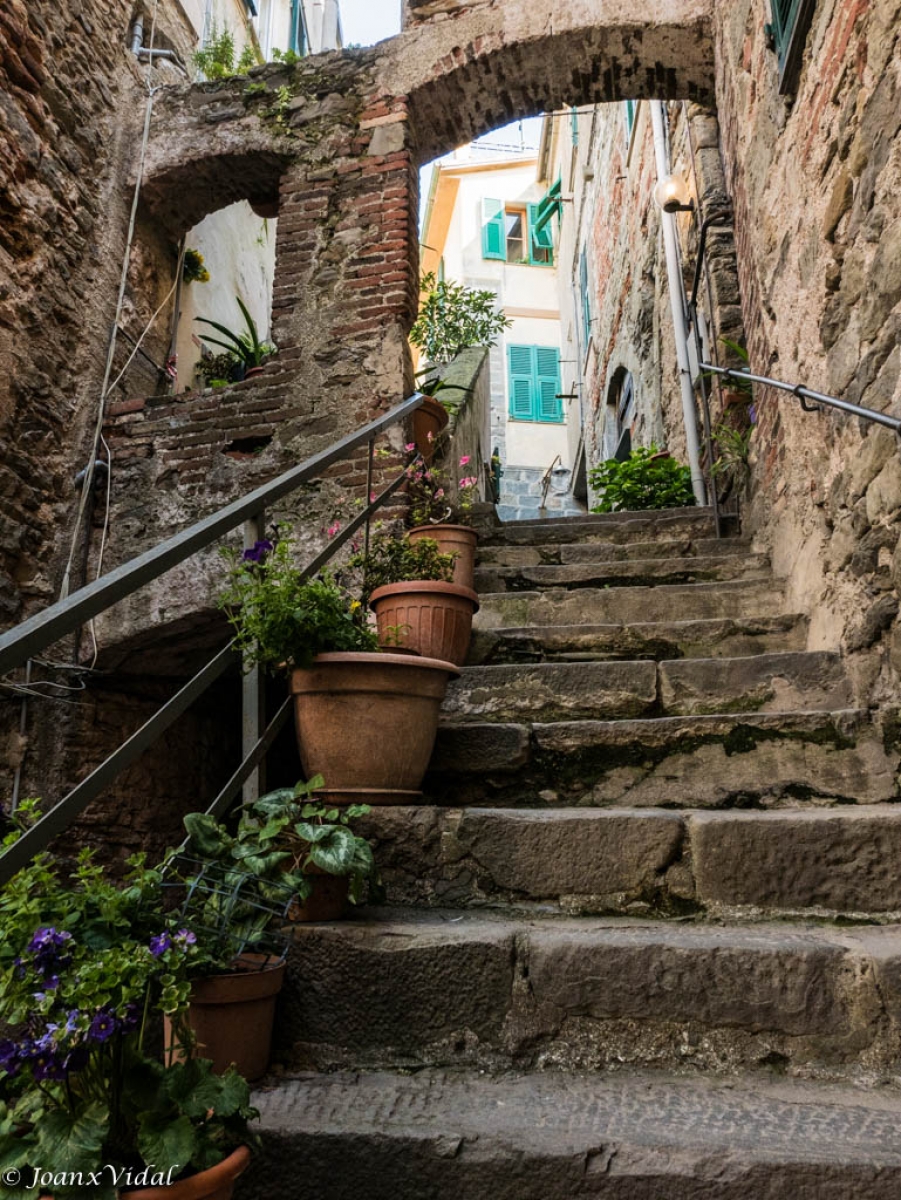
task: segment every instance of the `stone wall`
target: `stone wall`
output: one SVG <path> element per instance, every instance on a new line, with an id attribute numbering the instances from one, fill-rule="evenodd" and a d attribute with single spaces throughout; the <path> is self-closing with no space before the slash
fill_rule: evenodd
<path id="1" fill-rule="evenodd" d="M 718 31 L 718 95 L 729 190 L 734 200 L 743 307 L 753 369 L 895 414 L 901 409 L 901 45 L 901 7 L 896 0 L 857 0 L 817 5 L 796 97 L 785 99 L 778 94 L 775 56 L 766 48 L 764 28 L 769 12 L 763 0 L 743 0 L 725 9 Z M 901 646 L 897 622 L 901 469 L 894 435 L 843 416 L 805 413 L 791 396 L 758 390 L 752 503 L 748 525 L 772 552 L 776 571 L 788 577 L 791 604 L 812 614 L 811 645 L 843 644 L 852 654 L 875 645 L 877 652 L 859 664 L 877 699 L 895 693 Z"/>

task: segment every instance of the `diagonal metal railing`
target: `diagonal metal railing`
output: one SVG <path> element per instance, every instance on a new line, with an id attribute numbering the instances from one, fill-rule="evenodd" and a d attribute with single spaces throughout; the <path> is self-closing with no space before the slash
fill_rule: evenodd
<path id="1" fill-rule="evenodd" d="M 238 527 L 243 525 L 245 545 L 262 536 L 267 508 L 365 444 L 369 451 L 366 501 L 359 514 L 300 572 L 304 579 L 317 573 L 352 536 L 365 526 L 367 545 L 371 518 L 403 484 L 407 476 L 404 470 L 372 499 L 375 438 L 419 409 L 426 397 L 417 392 L 385 414 L 240 499 L 228 505 L 20 624 L 0 637 L 0 675 L 22 665 L 50 645 Z M 4 884 L 65 829 L 124 770 L 137 760 L 218 678 L 241 661 L 230 642 L 143 725 L 0 856 L 0 885 Z M 265 730 L 261 731 L 261 690 L 258 670 L 244 677 L 244 759 L 207 811 L 220 817 L 257 770 L 291 710 L 286 700 Z"/>

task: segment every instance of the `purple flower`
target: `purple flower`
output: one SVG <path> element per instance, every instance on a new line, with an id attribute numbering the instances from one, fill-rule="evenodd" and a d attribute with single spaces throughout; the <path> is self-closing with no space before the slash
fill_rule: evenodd
<path id="1" fill-rule="evenodd" d="M 175 941 L 185 947 L 195 945 L 197 941 L 196 935 L 191 930 L 185 929 L 180 929 L 175 936 Z"/>
<path id="2" fill-rule="evenodd" d="M 11 1077 L 17 1073 L 20 1065 L 20 1047 L 14 1042 L 8 1039 L 5 1039 L 0 1042 L 0 1071 L 4 1072 Z"/>
<path id="3" fill-rule="evenodd" d="M 757 421 L 757 410 L 755 405 L 751 405 L 748 410 L 749 419 L 752 425 L 755 425 Z"/>
<path id="4" fill-rule="evenodd" d="M 66 1073 L 65 1060 L 55 1053 L 47 1052 L 38 1055 L 32 1063 L 33 1076 L 36 1082 L 47 1080 L 59 1081 L 65 1079 Z"/>
<path id="5" fill-rule="evenodd" d="M 117 1030 L 119 1024 L 113 1014 L 102 1009 L 97 1012 L 92 1021 L 87 1034 L 89 1040 L 104 1044 Z"/>
<path id="6" fill-rule="evenodd" d="M 77 1029 L 77 1022 L 81 1014 L 78 1009 L 68 1011 L 67 1018 L 64 1032 L 69 1035 L 75 1033 Z"/>
<path id="7" fill-rule="evenodd" d="M 120 1017 L 120 1026 L 123 1032 L 130 1032 L 137 1028 L 140 1021 L 141 1010 L 141 1006 L 134 1002 L 130 1002 L 125 1007 Z"/>
<path id="8" fill-rule="evenodd" d="M 171 948 L 172 943 L 172 939 L 169 933 L 165 931 L 159 935 L 150 939 L 149 947 L 151 954 L 155 957 L 159 957 Z"/>
<path id="9" fill-rule="evenodd" d="M 261 563 L 265 558 L 274 548 L 273 542 L 265 539 L 255 541 L 254 546 L 244 550 L 241 556 L 241 561 L 247 563 Z"/>
<path id="10" fill-rule="evenodd" d="M 27 948 L 30 953 L 37 954 L 44 950 L 62 946 L 71 939 L 72 935 L 65 931 L 61 932 L 52 927 L 41 927 L 35 933 Z"/>

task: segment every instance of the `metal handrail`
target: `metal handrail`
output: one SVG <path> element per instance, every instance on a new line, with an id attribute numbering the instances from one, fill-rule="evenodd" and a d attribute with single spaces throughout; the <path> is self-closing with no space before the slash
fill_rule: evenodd
<path id="1" fill-rule="evenodd" d="M 61 637 L 76 630 L 87 621 L 245 522 L 325 469 L 420 407 L 425 396 L 416 394 L 361 429 L 206 518 L 46 609 L 0 637 L 0 675 L 22 664 Z"/>
<path id="2" fill-rule="evenodd" d="M 825 406 L 889 428 L 901 437 L 901 418 L 892 417 L 872 409 L 799 385 L 793 385 L 768 377 L 754 374 L 748 371 L 717 367 L 703 361 L 700 365 L 702 372 L 713 374 L 735 381 L 746 383 L 754 383 L 791 393 L 799 400 L 803 409 L 809 412 L 818 411 L 819 406 Z"/>
<path id="3" fill-rule="evenodd" d="M 285 473 L 42 612 L 0 638 L 0 669 L 8 670 L 130 594 L 242 523 L 260 521 L 267 504 L 284 496 L 360 446 L 369 443 L 367 487 L 371 487 L 374 437 L 420 407 L 425 397 L 417 393 L 381 417 Z M 0 885 L 4 884 L 71 824 L 72 820 L 126 768 L 138 759 L 212 683 L 239 661 L 232 640 L 137 731 L 0 856 Z M 261 762 L 288 716 L 289 705 L 286 701 L 261 736 L 254 738 L 243 760 L 207 811 L 220 817 Z M 407 476 L 405 470 L 373 499 L 367 489 L 367 505 L 300 574 L 303 579 L 315 574 L 358 529 L 368 524 L 371 516 L 401 487 Z"/>
<path id="4" fill-rule="evenodd" d="M 539 512 L 546 507 L 546 501 L 551 482 L 552 475 L 554 468 L 559 461 L 562 466 L 562 458 L 559 453 L 553 461 L 545 473 L 542 479 L 542 494 Z"/>

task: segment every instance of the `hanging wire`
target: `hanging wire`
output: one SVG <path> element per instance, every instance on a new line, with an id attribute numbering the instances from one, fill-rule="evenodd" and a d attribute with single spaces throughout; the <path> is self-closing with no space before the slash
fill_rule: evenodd
<path id="1" fill-rule="evenodd" d="M 58 599 L 66 599 L 71 588 L 71 578 L 81 530 L 91 497 L 97 458 L 110 388 L 109 381 L 112 373 L 118 328 L 124 304 L 132 245 L 134 240 L 138 206 L 143 182 L 155 91 L 152 83 L 153 57 L 159 0 L 154 0 L 148 60 L 145 79 L 147 98 L 140 154 L 120 279 L 115 315 L 111 332 L 103 381 L 101 387 L 92 445 L 84 478 L 68 557 Z"/>

